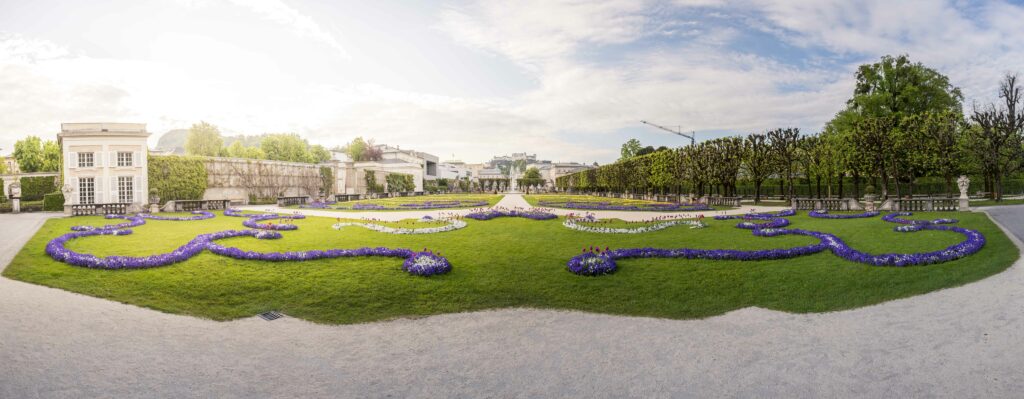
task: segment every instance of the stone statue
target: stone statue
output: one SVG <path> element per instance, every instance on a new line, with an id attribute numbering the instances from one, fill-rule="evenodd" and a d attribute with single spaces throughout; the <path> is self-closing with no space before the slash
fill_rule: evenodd
<path id="1" fill-rule="evenodd" d="M 22 193 L 20 185 L 21 186 L 20 182 L 16 181 L 10 185 L 9 189 L 10 197 L 13 198 L 20 198 Z"/>
<path id="2" fill-rule="evenodd" d="M 962 175 L 958 178 L 957 183 L 960 193 L 960 199 L 967 199 L 968 197 L 967 192 L 969 188 L 970 180 L 967 176 Z"/>
<path id="3" fill-rule="evenodd" d="M 72 205 L 72 196 L 74 189 L 70 184 L 65 183 L 61 188 L 63 195 L 65 200 L 64 205 Z"/>

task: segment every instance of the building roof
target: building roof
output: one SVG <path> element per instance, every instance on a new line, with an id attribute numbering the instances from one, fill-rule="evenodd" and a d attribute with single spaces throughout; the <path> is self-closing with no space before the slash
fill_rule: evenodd
<path id="1" fill-rule="evenodd" d="M 102 122 L 98 123 L 61 123 L 61 131 L 58 135 L 58 139 L 66 137 L 110 136 L 128 136 L 147 137 L 151 134 L 146 131 L 146 124 L 142 123 L 123 123 Z"/>

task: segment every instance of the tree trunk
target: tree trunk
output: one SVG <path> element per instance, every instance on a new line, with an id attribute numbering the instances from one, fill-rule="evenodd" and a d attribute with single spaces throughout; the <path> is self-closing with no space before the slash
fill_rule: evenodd
<path id="1" fill-rule="evenodd" d="M 819 175 L 820 176 L 816 176 L 816 190 L 817 198 L 821 200 L 821 176 Z"/>
<path id="2" fill-rule="evenodd" d="M 755 204 L 759 204 L 760 202 L 760 190 L 761 182 L 756 180 L 754 181 L 755 195 Z"/>

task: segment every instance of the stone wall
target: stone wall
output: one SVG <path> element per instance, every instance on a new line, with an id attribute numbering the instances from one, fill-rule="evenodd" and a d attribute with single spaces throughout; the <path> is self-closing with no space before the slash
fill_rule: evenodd
<path id="1" fill-rule="evenodd" d="M 321 166 L 329 166 L 337 174 L 337 168 L 329 163 L 325 165 L 278 161 L 212 157 L 205 160 L 208 177 L 207 187 L 203 198 L 208 200 L 225 199 L 247 203 L 251 199 L 274 199 L 285 196 L 318 196 L 322 185 L 320 170 Z"/>

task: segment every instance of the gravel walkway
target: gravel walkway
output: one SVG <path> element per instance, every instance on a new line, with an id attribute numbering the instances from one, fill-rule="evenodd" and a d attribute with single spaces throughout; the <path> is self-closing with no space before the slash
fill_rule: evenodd
<path id="1" fill-rule="evenodd" d="M 509 309 L 346 326 L 317 325 L 290 318 L 269 322 L 254 318 L 217 322 L 169 314 L 0 278 L 0 398 L 103 397 L 470 397 L 805 397 L 1019 397 L 1024 388 L 1024 262 L 1019 261 L 1007 271 L 969 285 L 850 311 L 802 315 L 750 308 L 707 319 L 685 321 L 612 316 L 549 310 Z M 39 225 L 40 216 L 2 216 L 0 222 L 8 236 L 0 244 L 0 264 L 4 266 Z M 993 211 L 1002 221 L 1022 221 L 1024 207 Z"/>

